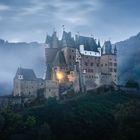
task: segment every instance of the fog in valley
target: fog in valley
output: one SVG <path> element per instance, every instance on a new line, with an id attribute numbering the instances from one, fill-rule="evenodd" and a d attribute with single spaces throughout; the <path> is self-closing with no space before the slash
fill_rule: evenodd
<path id="1" fill-rule="evenodd" d="M 16 73 L 18 67 L 29 68 L 34 69 L 35 72 L 38 77 L 43 77 L 43 75 L 45 71 L 45 61 L 44 59 L 45 53 L 44 49 L 43 44 L 33 43 L 13 43 L 3 42 L 3 40 L 1 40 L 0 45 L 0 95 L 11 94 L 12 90 L 13 83 L 13 79 Z"/>

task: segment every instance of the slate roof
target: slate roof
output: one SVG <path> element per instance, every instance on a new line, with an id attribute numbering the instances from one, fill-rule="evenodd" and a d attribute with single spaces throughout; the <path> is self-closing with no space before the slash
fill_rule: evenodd
<path id="1" fill-rule="evenodd" d="M 61 51 L 58 51 L 54 60 L 53 65 L 54 66 L 59 66 L 61 68 L 65 68 L 67 66 L 65 58 L 63 51 L 59 50 Z"/>
<path id="2" fill-rule="evenodd" d="M 52 38 L 50 37 L 52 36 L 47 35 L 45 42 L 45 44 L 47 44 L 51 43 Z"/>
<path id="3" fill-rule="evenodd" d="M 53 63 L 54 59 L 56 55 L 59 50 L 59 48 L 46 48 L 45 51 L 46 54 L 45 54 L 47 58 L 46 57 L 47 61 L 46 59 L 47 63 L 51 64 L 49 63 Z"/>
<path id="4" fill-rule="evenodd" d="M 36 76 L 33 70 L 32 69 L 18 68 L 15 78 L 18 79 L 18 75 L 23 75 L 23 79 L 26 80 L 30 81 L 31 79 L 31 81 L 36 80 L 37 80 Z"/>
<path id="5" fill-rule="evenodd" d="M 62 40 L 61 41 L 62 47 L 70 47 L 74 48 L 75 46 L 75 42 L 73 37 L 71 37 L 71 32 L 68 32 L 68 33 L 64 31 L 63 30 Z"/>
<path id="6" fill-rule="evenodd" d="M 112 45 L 110 41 L 105 41 L 104 46 L 103 46 L 105 51 L 103 52 L 106 54 L 112 54 Z"/>
<path id="7" fill-rule="evenodd" d="M 45 44 L 49 44 L 50 46 L 50 48 L 58 48 L 60 44 L 58 38 L 57 37 L 57 33 L 55 32 L 53 32 L 52 36 L 47 35 L 45 42 Z"/>
<path id="8" fill-rule="evenodd" d="M 91 51 L 98 52 L 98 46 L 94 38 L 90 37 L 78 36 L 76 38 L 76 43 L 79 47 L 79 45 L 84 45 L 84 49 L 88 51 Z"/>

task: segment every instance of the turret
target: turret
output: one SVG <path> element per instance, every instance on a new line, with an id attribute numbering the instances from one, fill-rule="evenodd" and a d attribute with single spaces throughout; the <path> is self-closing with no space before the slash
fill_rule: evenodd
<path id="1" fill-rule="evenodd" d="M 46 38 L 45 42 L 45 46 L 46 48 L 50 48 L 51 46 L 51 36 L 47 35 Z"/>
<path id="2" fill-rule="evenodd" d="M 48 48 L 58 48 L 59 46 L 59 41 L 57 37 L 57 33 L 55 30 L 52 35 L 52 36 L 47 35 L 45 42 L 45 46 Z"/>
<path id="3" fill-rule="evenodd" d="M 115 56 L 117 53 L 117 49 L 115 44 L 114 51 Z"/>
<path id="4" fill-rule="evenodd" d="M 98 47 L 99 48 L 97 48 L 101 56 L 102 51 L 101 50 L 100 40 L 98 40 L 98 45 L 97 43 Z"/>
<path id="5" fill-rule="evenodd" d="M 104 45 L 103 46 L 103 54 L 112 54 L 112 45 L 110 41 L 105 41 Z"/>
<path id="6" fill-rule="evenodd" d="M 98 42 L 98 48 L 101 48 L 100 41 L 99 39 Z"/>
<path id="7" fill-rule="evenodd" d="M 73 47 L 71 48 L 75 47 L 75 43 L 74 38 L 71 37 L 71 32 L 69 32 L 63 31 L 62 40 L 61 39 L 62 45 L 62 47 L 71 47 L 69 48 Z"/>
<path id="8" fill-rule="evenodd" d="M 52 37 L 52 48 L 58 48 L 59 46 L 59 42 L 57 37 L 57 33 L 58 32 L 54 31 Z"/>
<path id="9" fill-rule="evenodd" d="M 64 32 L 63 30 L 62 41 L 62 45 L 63 47 L 67 47 L 66 34 L 65 30 Z"/>

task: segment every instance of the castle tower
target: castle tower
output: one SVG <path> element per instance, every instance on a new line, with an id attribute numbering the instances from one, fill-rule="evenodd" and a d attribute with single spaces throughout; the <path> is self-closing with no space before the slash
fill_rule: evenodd
<path id="1" fill-rule="evenodd" d="M 66 33 L 67 32 L 63 31 L 62 40 L 62 45 L 63 47 L 67 47 L 67 46 Z"/>
<path id="2" fill-rule="evenodd" d="M 58 32 L 54 31 L 52 37 L 52 48 L 59 48 L 59 43 L 57 35 L 57 33 Z"/>
<path id="3" fill-rule="evenodd" d="M 52 35 L 52 36 L 47 35 L 45 42 L 45 54 L 46 66 L 45 79 L 50 80 L 52 79 L 52 64 L 57 53 L 59 49 L 59 44 L 60 44 L 57 36 L 57 32 L 55 30 Z"/>
<path id="4" fill-rule="evenodd" d="M 57 32 L 55 30 L 52 35 L 52 36 L 47 35 L 46 38 L 45 42 L 45 46 L 48 48 L 59 48 L 59 41 L 57 36 Z"/>
<path id="5" fill-rule="evenodd" d="M 105 42 L 103 46 L 103 54 L 111 54 L 112 52 L 112 45 L 110 41 L 105 41 Z"/>
<path id="6" fill-rule="evenodd" d="M 117 50 L 115 46 L 114 50 L 110 41 L 106 41 L 103 46 L 103 53 L 101 57 L 101 62 L 100 60 L 101 64 L 100 63 L 101 67 L 101 73 L 108 75 L 111 75 L 112 82 L 117 83 Z"/>
<path id="7" fill-rule="evenodd" d="M 32 69 L 18 68 L 18 69 L 14 78 L 14 91 L 13 96 L 36 96 L 37 94 L 37 92 L 38 84 L 36 76 L 33 70 Z"/>
<path id="8" fill-rule="evenodd" d="M 74 39 L 71 35 L 71 32 L 69 32 L 63 31 L 62 39 L 61 42 L 62 48 L 67 47 L 71 48 L 75 48 L 75 43 Z"/>
<path id="9" fill-rule="evenodd" d="M 52 65 L 53 65 L 53 77 L 52 78 L 54 81 L 59 80 L 63 81 L 65 80 L 65 73 L 67 69 L 67 66 L 65 58 L 63 51 L 59 50 L 57 53 Z M 63 77 L 63 79 L 61 80 L 61 77 Z M 59 72 L 58 76 L 57 73 L 57 72 Z M 60 80 L 59 78 L 60 75 Z"/>

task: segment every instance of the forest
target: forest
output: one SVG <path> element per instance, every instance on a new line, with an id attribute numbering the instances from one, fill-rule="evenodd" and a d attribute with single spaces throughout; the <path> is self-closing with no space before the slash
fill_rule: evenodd
<path id="1" fill-rule="evenodd" d="M 24 107 L 22 110 L 10 108 L 10 107 L 1 110 L 0 115 L 0 140 L 46 140 L 132 140 L 136 140 L 140 139 L 140 132 L 139 134 L 140 126 L 140 97 L 139 95 L 125 94 L 121 92 L 110 92 L 101 94 L 91 91 L 86 94 L 77 98 L 71 100 L 65 101 L 58 101 L 52 98 L 47 101 L 42 100 L 32 103 L 32 105 Z"/>

